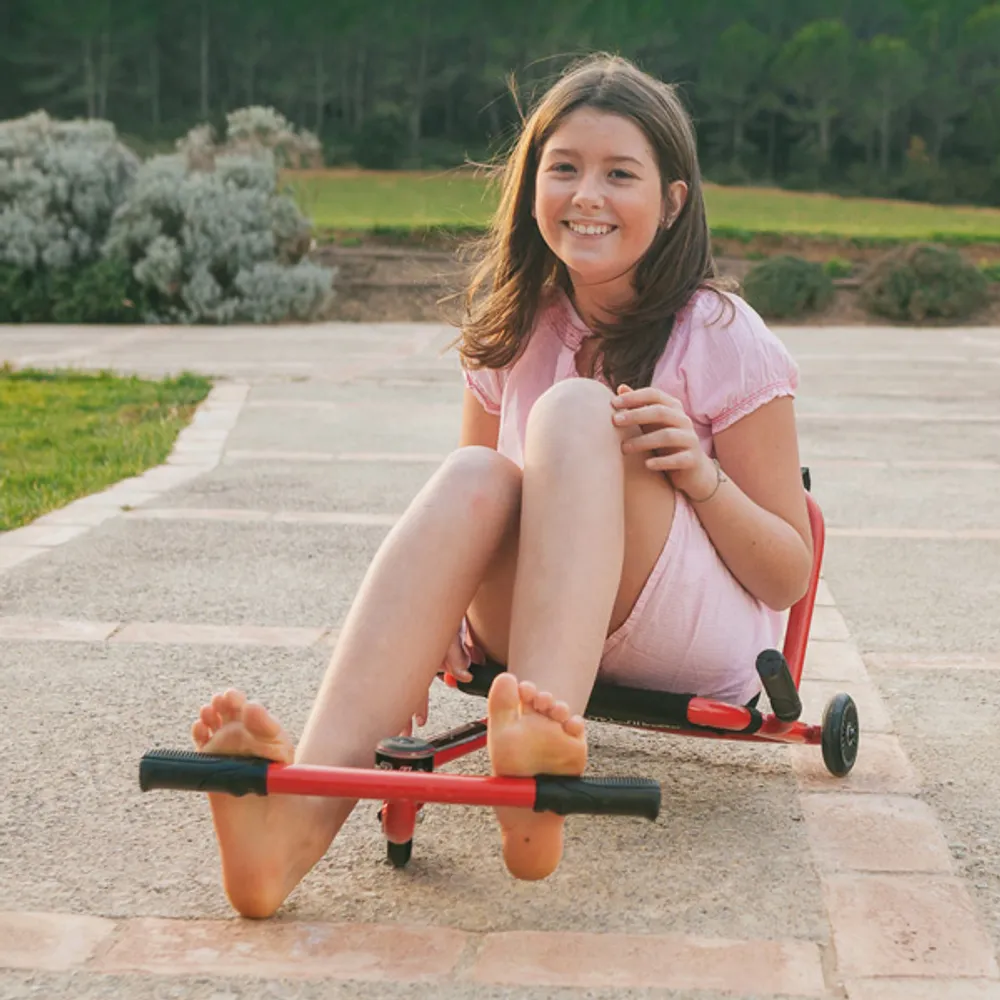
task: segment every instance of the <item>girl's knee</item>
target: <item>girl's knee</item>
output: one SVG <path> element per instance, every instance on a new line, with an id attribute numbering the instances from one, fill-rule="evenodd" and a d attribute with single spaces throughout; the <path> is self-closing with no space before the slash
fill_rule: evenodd
<path id="1" fill-rule="evenodd" d="M 479 505 L 497 503 L 509 507 L 519 504 L 521 484 L 521 471 L 517 465 L 491 448 L 483 446 L 466 446 L 455 450 L 446 458 L 438 473 L 442 484 L 451 496 L 461 496 L 463 501 Z"/>
<path id="2" fill-rule="evenodd" d="M 616 430 L 612 422 L 611 391 L 600 382 L 584 377 L 560 381 L 544 392 L 535 403 L 529 416 L 527 431 L 528 435 L 551 434 L 582 436 L 580 432 L 583 427 L 605 427 L 610 431 Z"/>

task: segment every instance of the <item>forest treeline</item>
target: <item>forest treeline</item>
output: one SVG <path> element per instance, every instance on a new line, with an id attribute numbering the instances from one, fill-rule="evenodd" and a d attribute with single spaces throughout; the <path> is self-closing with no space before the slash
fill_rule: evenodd
<path id="1" fill-rule="evenodd" d="M 223 123 L 226 112 L 250 105 L 270 105 L 320 137 L 326 163 L 389 167 L 439 167 L 487 157 L 508 141 L 518 121 L 519 104 L 507 86 L 513 72 L 523 106 L 572 59 L 596 50 L 620 52 L 661 78 L 678 84 L 697 122 L 704 170 L 709 179 L 724 183 L 772 182 L 788 187 L 950 202 L 1000 203 L 1000 2 L 966 0 L 374 0 L 1 0 L 0 16 L 0 118 L 18 117 L 41 107 L 56 117 L 106 117 L 141 151 L 165 148 L 198 122 Z"/>

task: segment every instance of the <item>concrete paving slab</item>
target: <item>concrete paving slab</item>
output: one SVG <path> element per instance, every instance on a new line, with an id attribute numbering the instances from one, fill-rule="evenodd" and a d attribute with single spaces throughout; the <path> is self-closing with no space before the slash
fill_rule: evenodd
<path id="1" fill-rule="evenodd" d="M 991 943 L 978 926 L 976 913 L 962 880 L 944 875 L 858 875 L 838 874 L 824 876 L 824 892 L 831 912 L 839 971 L 847 978 L 922 976 L 948 978 L 967 977 L 998 978 L 998 968 Z"/>
<path id="2" fill-rule="evenodd" d="M 0 325 L 0 359 L 11 361 L 33 354 L 43 354 L 64 350 L 80 343 L 81 330 L 66 325 L 52 326 L 39 324 L 37 325 Z"/>
<path id="3" fill-rule="evenodd" d="M 180 522 L 116 519 L 97 528 L 71 546 L 57 548 L 39 562 L 15 568 L 0 576 L 0 615 L 83 618 L 104 621 L 160 621 L 314 627 L 339 625 L 387 528 L 363 526 L 340 527 L 293 524 L 242 524 L 211 521 Z"/>
<path id="4" fill-rule="evenodd" d="M 866 528 L 921 528 L 954 530 L 1000 528 L 1000 508 L 995 500 L 1000 488 L 1000 470 L 988 467 L 947 474 L 935 469 L 903 469 L 895 467 L 886 469 L 858 469 L 851 472 L 852 489 L 848 492 L 830 487 L 829 476 L 815 473 L 815 495 L 822 507 L 828 526 L 862 526 Z M 949 513 L 943 524 L 939 516 L 943 509 Z"/>
<path id="5" fill-rule="evenodd" d="M 82 965 L 91 959 L 100 946 L 113 935 L 115 926 L 112 921 L 90 916 L 38 913 L 18 913 L 0 912 L 0 969 L 36 969 L 48 971 L 59 971 Z"/>
<path id="6" fill-rule="evenodd" d="M 11 569 L 52 550 L 47 548 L 24 546 L 5 545 L 0 547 L 0 572 Z"/>
<path id="7" fill-rule="evenodd" d="M 993 461 L 1000 452 L 1000 426 L 988 424 L 976 425 L 975 433 L 971 433 L 968 426 L 955 424 L 913 423 L 894 425 L 889 420 L 884 424 L 872 422 L 845 423 L 806 421 L 799 428 L 802 463 L 808 466 L 814 459 L 845 458 L 862 458 L 882 460 L 888 455 L 902 459 L 948 458 Z"/>
<path id="8" fill-rule="evenodd" d="M 964 875 L 985 922 L 995 941 L 1000 940 L 1000 837 L 1000 776 L 995 765 L 1000 749 L 997 725 L 997 707 L 1000 703 L 1000 675 L 986 671 L 955 670 L 944 667 L 935 672 L 873 669 L 872 674 L 883 693 L 906 752 L 923 777 L 924 797 L 942 821 L 957 870 Z"/>
<path id="9" fill-rule="evenodd" d="M 870 366 L 851 373 L 850 379 L 846 381 L 840 365 L 803 362 L 802 382 L 803 404 L 807 401 L 811 408 L 827 407 L 835 409 L 868 411 L 873 405 L 903 410 L 928 403 L 938 406 L 958 404 L 952 412 L 965 413 L 960 404 L 964 401 L 980 405 L 995 394 L 997 376 L 992 364 L 961 363 L 948 368 L 946 377 L 929 378 L 926 365 L 908 365 L 903 357 L 897 362 L 883 364 L 877 368 Z"/>
<path id="10" fill-rule="evenodd" d="M 911 797 L 855 794 L 830 795 L 814 793 L 802 795 L 802 805 L 819 869 L 825 873 L 843 871 L 953 874 L 951 856 L 933 810 L 925 803 Z"/>
<path id="11" fill-rule="evenodd" d="M 396 451 L 439 452 L 457 447 L 460 419 L 459 411 L 443 407 L 413 407 L 400 399 L 353 406 L 340 412 L 323 412 L 321 416 L 307 409 L 281 411 L 264 408 L 248 409 L 228 440 L 228 448 L 283 448 L 293 442 L 295 447 L 304 450 L 340 452 L 363 451 Z"/>
<path id="12" fill-rule="evenodd" d="M 157 500 L 154 505 L 159 508 L 199 508 L 256 509 L 266 511 L 366 512 L 401 514 L 437 469 L 430 463 L 325 462 L 321 463 L 271 461 L 224 465 L 201 477 L 183 489 L 177 489 Z"/>
<path id="13" fill-rule="evenodd" d="M 447 380 L 428 380 L 414 378 L 411 365 L 401 367 L 399 373 L 386 372 L 383 378 L 376 374 L 341 385 L 315 380 L 255 385 L 251 394 L 251 402 L 312 401 L 332 400 L 349 405 L 385 400 L 396 401 L 403 398 L 413 406 L 449 404 L 460 407 L 464 387 L 460 376 L 456 376 L 449 367 Z M 387 381 L 394 383 L 388 386 L 381 384 Z"/>
<path id="14" fill-rule="evenodd" d="M 276 372 L 312 376 L 321 373 L 334 378 L 345 371 L 345 357 L 352 357 L 365 369 L 386 367 L 401 357 L 412 354 L 443 328 L 405 324 L 317 324 L 306 326 L 292 326 L 161 328 L 153 327 L 121 328 L 109 335 L 106 328 L 88 327 L 89 338 L 63 353 L 74 367 L 93 369 L 112 367 L 120 371 L 158 376 L 188 370 L 211 374 L 267 375 Z"/>
<path id="15" fill-rule="evenodd" d="M 1000 542 L 895 540 L 839 538 L 829 546 L 825 561 L 830 580 L 836 590 L 839 606 L 863 651 L 888 649 L 932 652 L 981 652 L 1000 649 L 1000 617 L 996 612 L 996 581 L 1000 555 Z M 872 573 L 872 566 L 892 567 L 892 573 Z"/>

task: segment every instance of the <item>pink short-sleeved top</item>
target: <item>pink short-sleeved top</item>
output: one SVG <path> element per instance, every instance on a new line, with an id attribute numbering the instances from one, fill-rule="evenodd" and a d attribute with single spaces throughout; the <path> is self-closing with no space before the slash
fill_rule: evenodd
<path id="1" fill-rule="evenodd" d="M 698 290 L 677 315 L 668 342 L 656 366 L 651 384 L 681 402 L 706 453 L 714 457 L 713 436 L 760 407 L 779 396 L 794 396 L 798 383 L 798 368 L 785 347 L 744 299 L 722 293 L 732 309 L 712 290 Z M 554 287 L 544 301 L 525 349 L 508 369 L 465 370 L 465 382 L 489 413 L 501 416 L 497 450 L 523 468 L 523 447 L 529 411 L 543 392 L 559 381 L 578 376 L 575 356 L 586 338 L 592 335 L 563 290 Z"/>

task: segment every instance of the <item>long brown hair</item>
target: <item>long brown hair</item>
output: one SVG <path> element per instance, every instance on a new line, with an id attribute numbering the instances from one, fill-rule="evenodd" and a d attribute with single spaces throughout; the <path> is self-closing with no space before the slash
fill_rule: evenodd
<path id="1" fill-rule="evenodd" d="M 500 203 L 481 247 L 481 257 L 465 292 L 465 313 L 458 344 L 462 364 L 469 368 L 503 368 L 514 362 L 531 332 L 544 290 L 554 284 L 570 290 L 569 274 L 544 241 L 532 214 L 537 170 L 543 147 L 568 114 L 584 106 L 630 118 L 644 133 L 656 155 L 664 193 L 671 181 L 682 180 L 688 184 L 687 200 L 671 228 L 662 227 L 634 270 L 634 298 L 614 314 L 614 322 L 591 325 L 600 342 L 594 364 L 612 386 L 624 383 L 636 388 L 648 385 L 671 332 L 675 316 L 699 287 L 730 290 L 731 284 L 719 280 L 712 255 L 693 125 L 673 87 L 651 77 L 625 58 L 598 53 L 570 67 L 532 110 L 502 170 Z"/>

